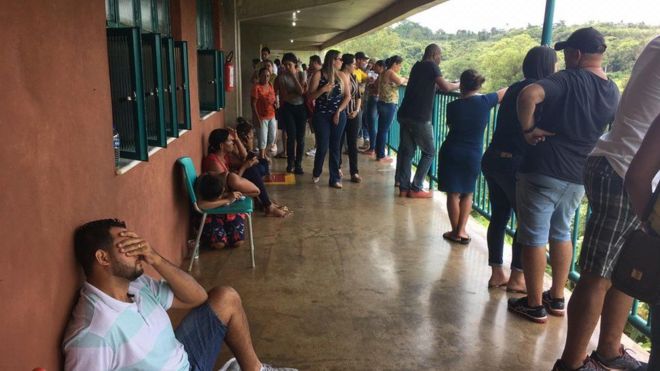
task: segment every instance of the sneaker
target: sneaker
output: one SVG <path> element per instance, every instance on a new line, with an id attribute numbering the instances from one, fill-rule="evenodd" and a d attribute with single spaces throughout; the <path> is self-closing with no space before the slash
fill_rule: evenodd
<path id="1" fill-rule="evenodd" d="M 241 371 L 240 365 L 238 363 L 235 357 L 230 359 L 217 371 Z"/>
<path id="2" fill-rule="evenodd" d="M 317 184 L 318 182 L 319 184 L 320 178 L 320 177 L 313 177 L 313 183 Z"/>
<path id="3" fill-rule="evenodd" d="M 604 369 L 609 370 L 636 370 L 647 364 L 641 362 L 637 360 L 630 354 L 629 350 L 625 349 L 621 344 L 619 351 L 621 355 L 612 359 L 607 360 L 603 358 L 594 350 L 590 356 L 591 360 L 592 359 L 600 366 Z"/>
<path id="4" fill-rule="evenodd" d="M 606 370 L 596 363 L 591 357 L 587 357 L 584 362 L 583 365 L 576 369 L 572 369 L 567 366 L 561 359 L 558 359 L 554 365 L 552 371 L 589 371 Z"/>
<path id="5" fill-rule="evenodd" d="M 304 173 L 304 169 L 303 171 L 302 167 L 296 167 L 294 171 L 294 174 L 301 175 L 305 174 Z"/>
<path id="6" fill-rule="evenodd" d="M 268 364 L 262 364 L 261 370 L 259 371 L 298 371 L 297 369 L 293 368 L 277 368 L 272 366 Z"/>
<path id="7" fill-rule="evenodd" d="M 359 174 L 353 174 L 351 177 L 350 181 L 354 183 L 361 183 L 362 181 L 362 179 Z"/>
<path id="8" fill-rule="evenodd" d="M 539 323 L 545 323 L 547 320 L 547 313 L 543 305 L 536 307 L 529 307 L 526 296 L 521 298 L 512 298 L 508 300 L 508 310 L 515 313 L 520 315 L 534 322 Z"/>
<path id="9" fill-rule="evenodd" d="M 551 315 L 558 316 L 564 316 L 565 310 L 565 298 L 552 298 L 549 290 L 542 293 L 542 301 L 547 310 Z"/>
<path id="10" fill-rule="evenodd" d="M 331 187 L 337 189 L 342 189 L 343 187 L 341 182 L 335 182 L 337 183 L 333 183 L 329 185 Z"/>
<path id="11" fill-rule="evenodd" d="M 411 191 L 413 190 L 409 191 L 407 196 L 410 198 L 431 198 L 433 197 L 433 193 L 431 190 L 427 191 L 422 190 L 418 191 Z"/>
<path id="12" fill-rule="evenodd" d="M 308 150 L 306 153 L 307 156 L 311 157 L 315 157 L 316 152 L 316 148 L 311 148 L 313 149 Z"/>
<path id="13" fill-rule="evenodd" d="M 294 173 L 294 167 L 287 167 L 286 170 L 287 173 Z"/>

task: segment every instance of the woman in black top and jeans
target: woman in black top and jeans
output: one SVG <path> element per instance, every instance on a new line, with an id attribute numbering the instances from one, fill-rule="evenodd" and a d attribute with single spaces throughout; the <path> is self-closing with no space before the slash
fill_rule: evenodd
<path id="1" fill-rule="evenodd" d="M 527 145 L 523 137 L 520 124 L 517 118 L 516 104 L 518 95 L 523 88 L 555 72 L 555 65 L 557 61 L 556 51 L 543 45 L 530 49 L 523 62 L 523 70 L 524 80 L 515 83 L 509 87 L 501 102 L 497 118 L 497 125 L 491 142 L 482 159 L 482 171 L 487 182 L 491 207 L 491 218 L 487 233 L 487 240 L 489 252 L 489 261 L 492 271 L 488 284 L 488 288 L 507 286 L 507 291 L 518 292 L 526 292 L 521 259 L 521 247 L 516 241 L 514 236 L 511 270 L 511 276 L 507 279 L 503 269 L 503 246 L 506 227 L 512 211 L 515 211 L 515 194 L 516 174 L 524 156 Z"/>

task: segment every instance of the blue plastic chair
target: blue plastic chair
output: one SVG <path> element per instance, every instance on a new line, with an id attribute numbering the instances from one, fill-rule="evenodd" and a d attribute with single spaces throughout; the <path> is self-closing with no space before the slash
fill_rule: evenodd
<path id="1" fill-rule="evenodd" d="M 191 257 L 188 271 L 191 271 L 194 262 L 199 256 L 200 240 L 206 217 L 210 214 L 218 215 L 229 214 L 246 213 L 248 217 L 249 234 L 250 238 L 251 260 L 252 268 L 255 268 L 255 250 L 254 245 L 252 223 L 253 201 L 249 196 L 242 200 L 238 200 L 232 204 L 212 209 L 204 210 L 198 206 L 194 187 L 197 176 L 193 163 L 190 157 L 182 157 L 176 160 L 183 168 L 187 191 L 191 202 L 196 212 L 202 214 L 201 222 L 198 228 L 194 250 Z"/>

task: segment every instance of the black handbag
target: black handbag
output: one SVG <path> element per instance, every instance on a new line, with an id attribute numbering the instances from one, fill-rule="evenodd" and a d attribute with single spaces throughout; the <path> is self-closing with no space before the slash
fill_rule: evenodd
<path id="1" fill-rule="evenodd" d="M 660 302 L 660 239 L 655 228 L 657 224 L 656 217 L 660 208 L 660 186 L 656 191 L 647 209 L 645 217 L 648 232 L 640 229 L 633 231 L 626 240 L 612 274 L 612 284 L 619 290 L 642 301 L 653 304 Z"/>
<path id="2" fill-rule="evenodd" d="M 612 275 L 612 282 L 615 287 L 628 295 L 648 303 L 655 303 L 660 302 L 660 238 L 652 235 L 642 230 L 635 230 L 627 237 Z"/>

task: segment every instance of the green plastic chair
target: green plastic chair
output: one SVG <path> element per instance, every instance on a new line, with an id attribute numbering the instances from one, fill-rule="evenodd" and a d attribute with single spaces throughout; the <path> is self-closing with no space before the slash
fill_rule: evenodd
<path id="1" fill-rule="evenodd" d="M 177 159 L 177 163 L 182 166 L 187 190 L 190 201 L 196 212 L 202 214 L 201 222 L 198 228 L 194 250 L 191 257 L 188 271 L 191 271 L 194 262 L 199 256 L 200 240 L 206 217 L 210 214 L 218 215 L 229 214 L 246 213 L 248 217 L 249 234 L 250 238 L 251 260 L 252 268 L 255 268 L 255 250 L 254 245 L 252 223 L 253 201 L 249 196 L 242 200 L 238 200 L 231 204 L 213 209 L 203 210 L 198 206 L 194 187 L 197 176 L 193 163 L 190 157 L 182 157 Z"/>

